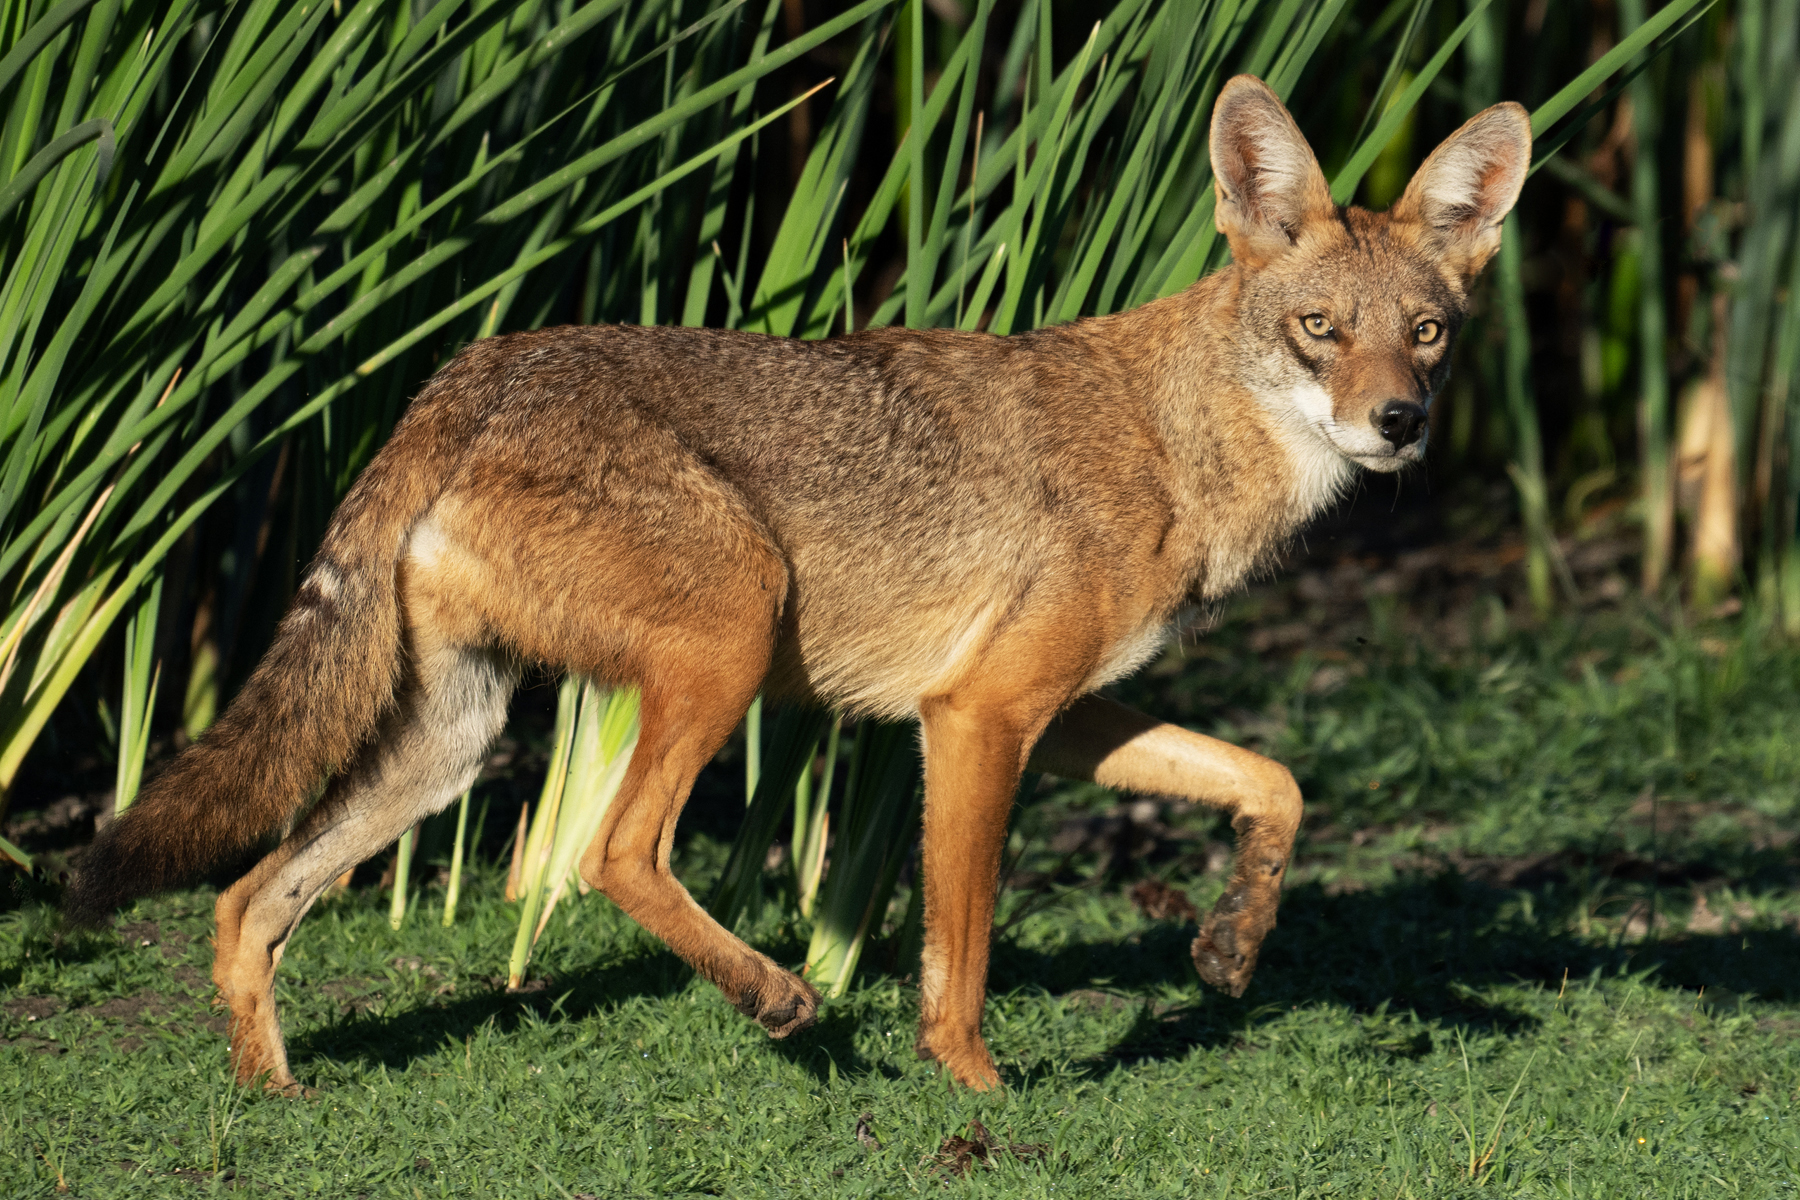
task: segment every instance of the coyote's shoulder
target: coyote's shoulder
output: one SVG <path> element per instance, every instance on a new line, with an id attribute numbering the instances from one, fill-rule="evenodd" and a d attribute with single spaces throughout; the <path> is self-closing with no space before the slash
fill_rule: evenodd
<path id="1" fill-rule="evenodd" d="M 434 375 L 338 511 L 268 654 L 223 717 L 96 840 L 70 894 L 70 910 L 91 920 L 128 898 L 182 881 L 294 819 L 322 778 L 331 786 L 274 852 L 219 898 L 217 983 L 231 1007 L 240 1074 L 291 1085 L 270 991 L 276 960 L 300 915 L 330 880 L 468 787 L 500 729 L 521 662 L 535 661 L 641 691 L 641 730 L 627 771 L 579 870 L 778 1037 L 812 1023 L 818 994 L 711 920 L 668 872 L 673 826 L 698 771 L 728 739 L 757 693 L 920 722 L 925 766 L 920 1051 L 976 1087 L 999 1079 L 978 1033 L 1000 844 L 1022 767 L 1190 798 L 1229 810 L 1241 840 L 1232 882 L 1192 948 L 1202 978 L 1241 994 L 1273 915 L 1301 804 L 1291 775 L 1263 757 L 1153 721 L 1090 694 L 1153 654 L 1177 608 L 1232 590 L 1363 468 L 1391 472 L 1421 460 L 1429 402 L 1442 388 L 1472 279 L 1494 252 L 1530 159 L 1529 124 L 1516 104 L 1489 108 L 1437 149 L 1386 215 L 1335 206 L 1312 153 L 1273 92 L 1242 76 L 1223 88 L 1210 129 L 1218 212 L 1234 263 L 1185 291 L 1132 311 L 1004 338 L 944 331 L 877 330 L 817 343 L 714 330 L 563 328 L 478 341 Z"/>

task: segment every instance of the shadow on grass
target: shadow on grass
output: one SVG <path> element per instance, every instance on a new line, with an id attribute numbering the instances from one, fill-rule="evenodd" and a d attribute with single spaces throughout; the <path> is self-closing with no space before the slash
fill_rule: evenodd
<path id="1" fill-rule="evenodd" d="M 621 961 L 553 978 L 540 990 L 515 993 L 476 984 L 464 995 L 391 1014 L 372 1012 L 356 1014 L 290 1038 L 289 1052 L 296 1065 L 312 1060 L 361 1060 L 395 1069 L 404 1068 L 415 1059 L 440 1052 L 447 1042 L 460 1042 L 490 1024 L 497 1032 L 509 1033 L 528 1020 L 578 1020 L 611 1011 L 632 998 L 670 999 L 688 986 L 693 971 L 670 953 L 652 951 Z"/>
<path id="2" fill-rule="evenodd" d="M 447 1042 L 459 1042 L 490 1024 L 496 1032 L 509 1033 L 527 1021 L 576 1021 L 609 1012 L 634 999 L 670 999 L 686 989 L 694 979 L 692 969 L 668 951 L 652 950 L 625 960 L 556 976 L 539 990 L 510 993 L 497 987 L 472 990 L 468 995 L 387 1014 L 372 1012 L 352 1015 L 293 1037 L 288 1048 L 295 1066 L 311 1061 L 356 1059 L 398 1070 L 419 1058 L 440 1053 Z M 825 1082 L 835 1068 L 839 1074 L 861 1074 L 875 1068 L 856 1053 L 853 1042 L 860 1018 L 845 1005 L 825 1005 L 813 1029 L 771 1044 L 776 1051 Z M 789 961 L 799 952 L 797 946 L 762 947 L 782 961 Z"/>
<path id="3" fill-rule="evenodd" d="M 1788 928 L 1705 935 L 1681 934 L 1620 944 L 1572 933 L 1578 898 L 1573 889 L 1545 887 L 1533 893 L 1490 886 L 1453 872 L 1405 878 L 1388 886 L 1333 897 L 1317 884 L 1296 887 L 1284 897 L 1279 924 L 1265 945 L 1256 977 L 1241 1000 L 1208 993 L 1193 1004 L 1170 1007 L 1132 999 L 1168 983 L 1190 981 L 1192 925 L 1164 924 L 1130 939 L 1079 942 L 1047 954 L 1002 940 L 995 947 L 990 988 L 1033 987 L 1063 994 L 1101 989 L 1140 1009 L 1130 1030 L 1085 1067 L 1100 1076 L 1119 1066 L 1182 1056 L 1195 1048 L 1254 1048 L 1259 1025 L 1301 1005 L 1336 1004 L 1359 1016 L 1373 1052 L 1420 1055 L 1432 1047 L 1424 1022 L 1470 1031 L 1519 1032 L 1536 1024 L 1538 1017 L 1488 995 L 1496 983 L 1580 984 L 1594 974 L 1644 973 L 1658 986 L 1720 990 L 1772 999 L 1800 997 L 1800 936 Z M 390 1015 L 359 1014 L 295 1037 L 291 1047 L 295 1061 L 358 1058 L 397 1069 L 491 1025 L 506 1033 L 527 1020 L 577 1020 L 607 1012 L 634 998 L 669 999 L 690 985 L 692 970 L 668 952 L 656 951 L 557 978 L 542 991 L 517 995 L 491 989 Z M 815 1028 L 774 1045 L 776 1051 L 821 1079 L 875 1070 L 853 1048 L 860 1016 L 849 1006 L 826 1005 Z"/>
<path id="4" fill-rule="evenodd" d="M 1297 886 L 1283 897 L 1279 925 L 1265 944 L 1255 979 L 1241 1000 L 1209 993 L 1195 1003 L 1171 1008 L 1142 1001 L 1132 1028 L 1086 1069 L 1098 1076 L 1122 1064 L 1181 1056 L 1198 1047 L 1256 1047 L 1258 1026 L 1295 1007 L 1323 1003 L 1343 1006 L 1367 1025 L 1371 1046 L 1391 1054 L 1419 1054 L 1431 1049 L 1425 1021 L 1466 1031 L 1519 1032 L 1538 1023 L 1536 1015 L 1491 998 L 1493 985 L 1533 982 L 1552 989 L 1624 972 L 1643 974 L 1656 986 L 1717 990 L 1786 1001 L 1800 995 L 1800 936 L 1786 928 L 1712 934 L 1671 933 L 1623 943 L 1574 934 L 1577 897 L 1572 889 L 1545 888 L 1533 893 L 1494 887 L 1449 872 L 1406 878 L 1388 886 L 1331 897 L 1318 885 Z M 1075 944 L 1049 954 L 1004 944 L 996 947 L 992 987 L 1039 986 L 1061 994 L 1096 988 L 1126 997 L 1193 976 L 1188 949 L 1195 927 L 1166 924 L 1133 939 Z"/>
<path id="5" fill-rule="evenodd" d="M 817 1023 L 809 1030 L 772 1043 L 773 1049 L 794 1064 L 808 1071 L 821 1083 L 829 1083 L 834 1066 L 839 1075 L 865 1076 L 873 1072 L 891 1080 L 900 1078 L 902 1073 L 888 1064 L 873 1064 L 859 1056 L 854 1047 L 854 1039 L 863 1017 L 846 1006 L 828 1001 L 821 1007 Z"/>

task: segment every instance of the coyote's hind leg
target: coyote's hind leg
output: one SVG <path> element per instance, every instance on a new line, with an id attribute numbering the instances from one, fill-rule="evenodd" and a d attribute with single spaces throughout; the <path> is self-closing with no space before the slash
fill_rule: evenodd
<path id="1" fill-rule="evenodd" d="M 747 708 L 767 668 L 770 640 L 760 632 L 773 624 L 752 609 L 737 632 L 720 626 L 686 636 L 669 627 L 642 638 L 638 648 L 652 664 L 643 687 L 639 739 L 622 785 L 579 866 L 582 876 L 721 990 L 731 1003 L 778 1039 L 814 1023 L 820 996 L 813 988 L 734 936 L 697 904 L 670 870 L 669 857 L 677 821 L 697 774 L 725 742 Z M 754 605 L 760 593 L 745 596 L 746 605 Z"/>
<path id="2" fill-rule="evenodd" d="M 1281 883 L 1301 817 L 1302 798 L 1289 770 L 1270 759 L 1227 743 L 1166 724 L 1104 698 L 1089 695 L 1052 723 L 1031 753 L 1030 768 L 1069 778 L 1088 780 L 1113 788 L 1182 796 L 1230 812 L 1238 840 L 1233 875 L 1223 896 L 1203 923 L 1191 951 L 1201 979 L 1232 996 L 1242 995 L 1255 969 L 1260 944 L 1275 922 Z"/>
<path id="3" fill-rule="evenodd" d="M 232 1054 L 240 1084 L 264 1078 L 269 1088 L 298 1094 L 299 1088 L 289 1069 L 273 997 L 274 974 L 288 940 L 311 903 L 339 875 L 387 845 L 418 820 L 443 808 L 472 781 L 502 724 L 515 677 L 511 665 L 490 652 L 447 646 L 414 650 L 415 676 L 365 752 L 278 848 L 218 898 L 214 980 L 231 1013 Z"/>
<path id="4" fill-rule="evenodd" d="M 564 439 L 587 450 L 507 459 L 502 445 L 484 474 L 445 496 L 438 509 L 448 543 L 464 548 L 457 567 L 497 637 L 525 656 L 609 682 L 640 687 L 640 732 L 625 775 L 579 865 L 580 875 L 722 991 L 727 999 L 778 1038 L 813 1023 L 818 993 L 722 927 L 694 901 L 668 867 L 676 823 L 696 777 L 740 722 L 769 669 L 789 584 L 789 563 L 743 495 L 669 429 L 630 404 L 588 411 Z M 538 427 L 533 443 L 549 447 L 562 436 Z"/>

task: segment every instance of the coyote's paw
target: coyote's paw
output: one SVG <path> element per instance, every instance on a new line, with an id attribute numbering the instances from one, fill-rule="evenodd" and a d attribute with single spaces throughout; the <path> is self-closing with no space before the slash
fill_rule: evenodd
<path id="1" fill-rule="evenodd" d="M 316 1089 L 300 1084 L 285 1067 L 277 1068 L 267 1066 L 245 1065 L 241 1059 L 237 1074 L 237 1084 L 246 1089 L 259 1087 L 266 1093 L 293 1099 L 315 1099 L 319 1094 Z"/>
<path id="2" fill-rule="evenodd" d="M 977 1034 L 958 1035 L 942 1026 L 929 1029 L 921 1028 L 915 1047 L 915 1053 L 920 1059 L 939 1062 L 955 1081 L 973 1091 L 984 1092 L 998 1088 L 1001 1082 L 996 1067 L 983 1039 Z"/>
<path id="3" fill-rule="evenodd" d="M 815 1025 L 821 996 L 808 984 L 786 971 L 771 971 L 761 982 L 744 988 L 736 1004 L 739 1011 L 761 1024 L 772 1038 L 779 1040 Z"/>
<path id="4" fill-rule="evenodd" d="M 1273 925 L 1273 898 L 1264 905 L 1255 904 L 1244 890 L 1234 889 L 1227 892 L 1204 922 L 1191 947 L 1191 953 L 1198 973 L 1205 983 L 1233 997 L 1242 997 L 1254 973 L 1262 940 Z"/>
<path id="5" fill-rule="evenodd" d="M 272 1078 L 264 1085 L 267 1092 L 287 1098 L 310 1100 L 318 1098 L 320 1094 L 317 1089 L 303 1085 L 290 1078 L 286 1083 L 278 1083 Z"/>

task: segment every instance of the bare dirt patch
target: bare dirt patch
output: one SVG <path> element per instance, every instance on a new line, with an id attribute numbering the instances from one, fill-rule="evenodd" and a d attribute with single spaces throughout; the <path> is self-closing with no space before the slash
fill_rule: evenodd
<path id="1" fill-rule="evenodd" d="M 87 1027 L 71 1019 L 85 1017 L 104 1022 L 107 1027 L 101 1034 L 114 1048 L 129 1053 L 142 1047 L 149 1032 L 175 1024 L 185 1029 L 199 1027 L 223 1036 L 229 1024 L 224 1013 L 212 1010 L 206 1001 L 194 995 L 143 989 L 129 996 L 113 997 L 96 1004 L 70 1008 L 62 996 L 31 996 L 16 998 L 2 1006 L 7 1017 L 33 1027 L 13 1038 L 0 1038 L 0 1045 L 14 1045 L 44 1053 L 60 1053 L 69 1048 L 70 1035 Z"/>
<path id="2" fill-rule="evenodd" d="M 57 996 L 24 996 L 5 1002 L 0 1008 L 7 1016 L 17 1020 L 32 1022 L 44 1019 L 55 1015 L 65 1007 L 65 1001 Z"/>
<path id="3" fill-rule="evenodd" d="M 349 1016 L 376 1010 L 385 1003 L 384 994 L 377 985 L 379 981 L 368 977 L 348 977 L 329 981 L 318 986 L 318 991 L 337 1005 L 343 1015 Z"/>
<path id="4" fill-rule="evenodd" d="M 116 1049 L 129 1053 L 142 1047 L 145 1041 L 144 1035 L 156 1029 L 176 1024 L 183 1029 L 202 1028 L 222 1037 L 228 1032 L 229 1020 L 223 1011 L 212 1008 L 208 1002 L 190 994 L 173 994 L 144 989 L 130 996 L 112 998 L 99 1004 L 74 1010 L 75 1014 L 90 1016 L 119 1024 L 121 1035 L 114 1044 Z"/>
<path id="5" fill-rule="evenodd" d="M 193 940 L 191 936 L 181 931 L 163 927 L 153 920 L 144 920 L 119 926 L 118 932 L 126 945 L 140 947 L 156 946 L 165 959 L 176 959 L 185 955 Z"/>

